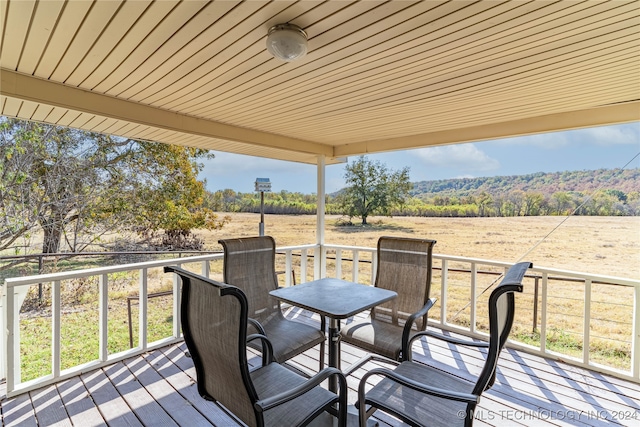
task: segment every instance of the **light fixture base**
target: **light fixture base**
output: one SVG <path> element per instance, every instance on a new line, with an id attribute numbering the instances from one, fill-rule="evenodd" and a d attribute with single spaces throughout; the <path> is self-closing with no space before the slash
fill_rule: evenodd
<path id="1" fill-rule="evenodd" d="M 299 59 L 305 56 L 307 52 L 307 33 L 299 27 L 293 24 L 286 23 L 276 25 L 270 28 L 267 38 L 267 50 L 276 58 L 284 61 L 289 62 Z"/>

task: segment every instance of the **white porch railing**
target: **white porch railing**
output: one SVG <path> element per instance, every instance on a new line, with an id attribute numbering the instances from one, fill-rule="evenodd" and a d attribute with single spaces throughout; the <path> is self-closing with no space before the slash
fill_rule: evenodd
<path id="1" fill-rule="evenodd" d="M 6 332 L 0 363 L 0 374 L 6 376 L 7 395 L 11 396 L 65 379 L 168 344 L 181 340 L 179 281 L 173 277 L 172 328 L 171 335 L 149 343 L 148 280 L 150 271 L 169 265 L 177 265 L 192 269 L 207 277 L 211 276 L 211 263 L 222 259 L 222 253 L 169 260 L 155 261 L 42 275 L 5 279 L 0 309 Z M 562 359 L 583 367 L 640 383 L 640 280 L 601 276 L 534 266 L 525 284 L 525 294 L 517 304 L 517 310 L 533 323 L 532 329 L 536 329 L 537 344 L 527 343 L 512 340 L 510 346 L 547 357 Z M 435 254 L 432 296 L 437 297 L 439 306 L 430 316 L 430 324 L 436 327 L 479 338 L 487 337 L 482 331 L 483 310 L 490 285 L 498 279 L 496 271 L 501 272 L 510 267 L 510 263 Z M 97 359 L 62 370 L 61 301 L 61 282 L 90 277 L 98 277 L 98 301 L 99 323 Z M 284 285 L 291 285 L 292 269 L 297 271 L 298 283 L 321 277 L 338 277 L 369 284 L 375 280 L 376 260 L 374 248 L 333 245 L 302 245 L 278 248 L 279 257 L 284 257 Z M 27 288 L 42 283 L 51 283 L 51 369 L 49 374 L 22 382 L 21 369 L 20 309 Z M 594 361 L 590 349 L 593 339 L 591 323 L 606 321 L 592 316 L 592 307 L 603 302 L 592 298 L 594 286 L 610 286 L 629 295 L 628 304 L 618 304 L 616 310 L 629 313 L 627 325 L 617 325 L 622 331 L 620 340 L 630 345 L 630 359 L 629 369 L 614 368 Z M 110 354 L 108 348 L 110 275 L 137 271 L 139 278 L 138 345 L 132 349 Z M 547 343 L 556 330 L 555 323 L 564 313 L 553 313 L 553 283 L 578 283 L 583 295 L 578 298 L 563 298 L 575 305 L 578 300 L 583 308 L 577 331 L 569 331 L 582 346 L 581 354 L 577 356 L 549 349 Z M 515 321 L 524 329 L 527 324 L 521 317 Z M 309 267 L 310 259 L 313 264 L 312 271 Z"/>

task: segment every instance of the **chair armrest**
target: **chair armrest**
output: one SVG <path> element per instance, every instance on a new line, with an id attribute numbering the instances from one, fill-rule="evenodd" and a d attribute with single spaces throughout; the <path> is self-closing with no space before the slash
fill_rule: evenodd
<path id="1" fill-rule="evenodd" d="M 401 355 L 401 360 L 409 360 L 408 357 L 410 358 L 409 351 L 411 347 L 411 342 L 409 342 L 409 336 L 410 336 L 412 327 L 416 320 L 417 319 L 425 315 L 436 303 L 437 299 L 431 297 L 427 302 L 419 311 L 410 315 L 405 324 L 403 330 L 402 338 Z"/>
<path id="2" fill-rule="evenodd" d="M 254 406 L 257 411 L 263 412 L 290 401 L 300 396 L 318 386 L 324 381 L 331 376 L 336 375 L 339 381 L 339 392 L 338 396 L 339 406 L 339 418 L 341 427 L 346 426 L 347 398 L 347 386 L 345 376 L 336 368 L 329 367 L 322 370 L 300 385 L 292 389 L 274 396 L 269 397 L 255 402 Z"/>
<path id="3" fill-rule="evenodd" d="M 258 320 L 252 318 L 248 318 L 248 324 L 250 324 L 255 327 L 259 334 L 264 335 L 266 336 L 266 332 L 264 328 L 260 323 Z"/>
<path id="4" fill-rule="evenodd" d="M 358 392 L 358 401 L 360 406 L 364 404 L 366 380 L 373 375 L 380 375 L 388 378 L 402 385 L 410 388 L 416 391 L 442 398 L 467 403 L 479 403 L 480 396 L 470 393 L 464 393 L 435 387 L 415 381 L 409 378 L 396 373 L 395 371 L 383 368 L 375 368 L 363 375 L 360 382 Z"/>
<path id="5" fill-rule="evenodd" d="M 481 348 L 489 348 L 489 342 L 479 341 L 474 341 L 452 337 L 430 331 L 422 331 L 415 334 L 411 339 L 409 345 L 410 349 L 414 341 L 424 336 L 427 336 L 442 340 L 453 344 Z"/>
<path id="6" fill-rule="evenodd" d="M 248 343 L 256 339 L 260 339 L 262 343 L 262 366 L 265 366 L 274 361 L 273 354 L 273 349 L 272 344 L 266 336 L 262 334 L 252 334 L 247 337 L 246 342 Z"/>

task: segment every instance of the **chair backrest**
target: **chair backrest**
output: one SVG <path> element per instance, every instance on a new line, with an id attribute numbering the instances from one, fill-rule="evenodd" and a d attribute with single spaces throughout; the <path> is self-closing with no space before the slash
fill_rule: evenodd
<path id="1" fill-rule="evenodd" d="M 223 247 L 224 253 L 223 272 L 224 282 L 242 289 L 246 296 L 249 303 L 249 317 L 264 323 L 274 317 L 283 317 L 278 301 L 269 295 L 269 291 L 277 289 L 278 285 L 277 276 L 275 270 L 275 240 L 269 236 L 254 237 L 218 240 Z"/>
<path id="2" fill-rule="evenodd" d="M 494 289 L 489 298 L 488 306 L 489 314 L 489 326 L 490 330 L 489 347 L 486 361 L 482 371 L 474 388 L 473 394 L 479 394 L 488 389 L 494 384 L 498 359 L 501 351 L 507 340 L 513 324 L 515 309 L 515 301 L 514 292 L 522 292 L 523 288 L 522 281 L 526 272 L 532 265 L 530 262 L 522 262 L 514 265 L 506 272 L 504 277 L 500 284 Z"/>
<path id="3" fill-rule="evenodd" d="M 384 236 L 379 238 L 377 248 L 377 271 L 375 283 L 376 287 L 392 290 L 399 296 L 391 301 L 374 308 L 370 314 L 378 320 L 387 321 L 402 327 L 408 317 L 422 308 L 429 298 L 432 274 L 432 254 L 436 240 L 409 238 L 390 237 Z M 416 319 L 416 326 L 420 331 L 426 327 L 427 315 L 420 319 Z"/>
<path id="4" fill-rule="evenodd" d="M 209 400 L 218 401 L 244 422 L 251 426 L 258 425 L 253 405 L 257 398 L 257 394 L 250 379 L 246 353 L 247 319 L 247 300 L 242 291 L 236 287 L 217 282 L 176 267 L 165 267 L 165 272 L 176 272 L 182 280 L 181 320 L 185 341 L 191 355 L 196 370 L 198 391 L 201 396 Z"/>

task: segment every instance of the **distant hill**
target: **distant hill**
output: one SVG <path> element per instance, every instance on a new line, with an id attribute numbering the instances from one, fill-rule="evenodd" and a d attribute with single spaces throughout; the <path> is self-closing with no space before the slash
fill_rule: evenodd
<path id="1" fill-rule="evenodd" d="M 415 182 L 411 195 L 418 197 L 440 196 L 459 197 L 474 195 L 484 192 L 494 195 L 508 193 L 515 190 L 540 193 L 548 197 L 557 192 L 579 192 L 590 193 L 599 188 L 606 190 L 617 190 L 627 194 L 634 192 L 640 192 L 640 168 L 622 170 L 618 169 L 605 169 L 546 173 L 542 172 L 524 175 L 452 179 Z"/>

